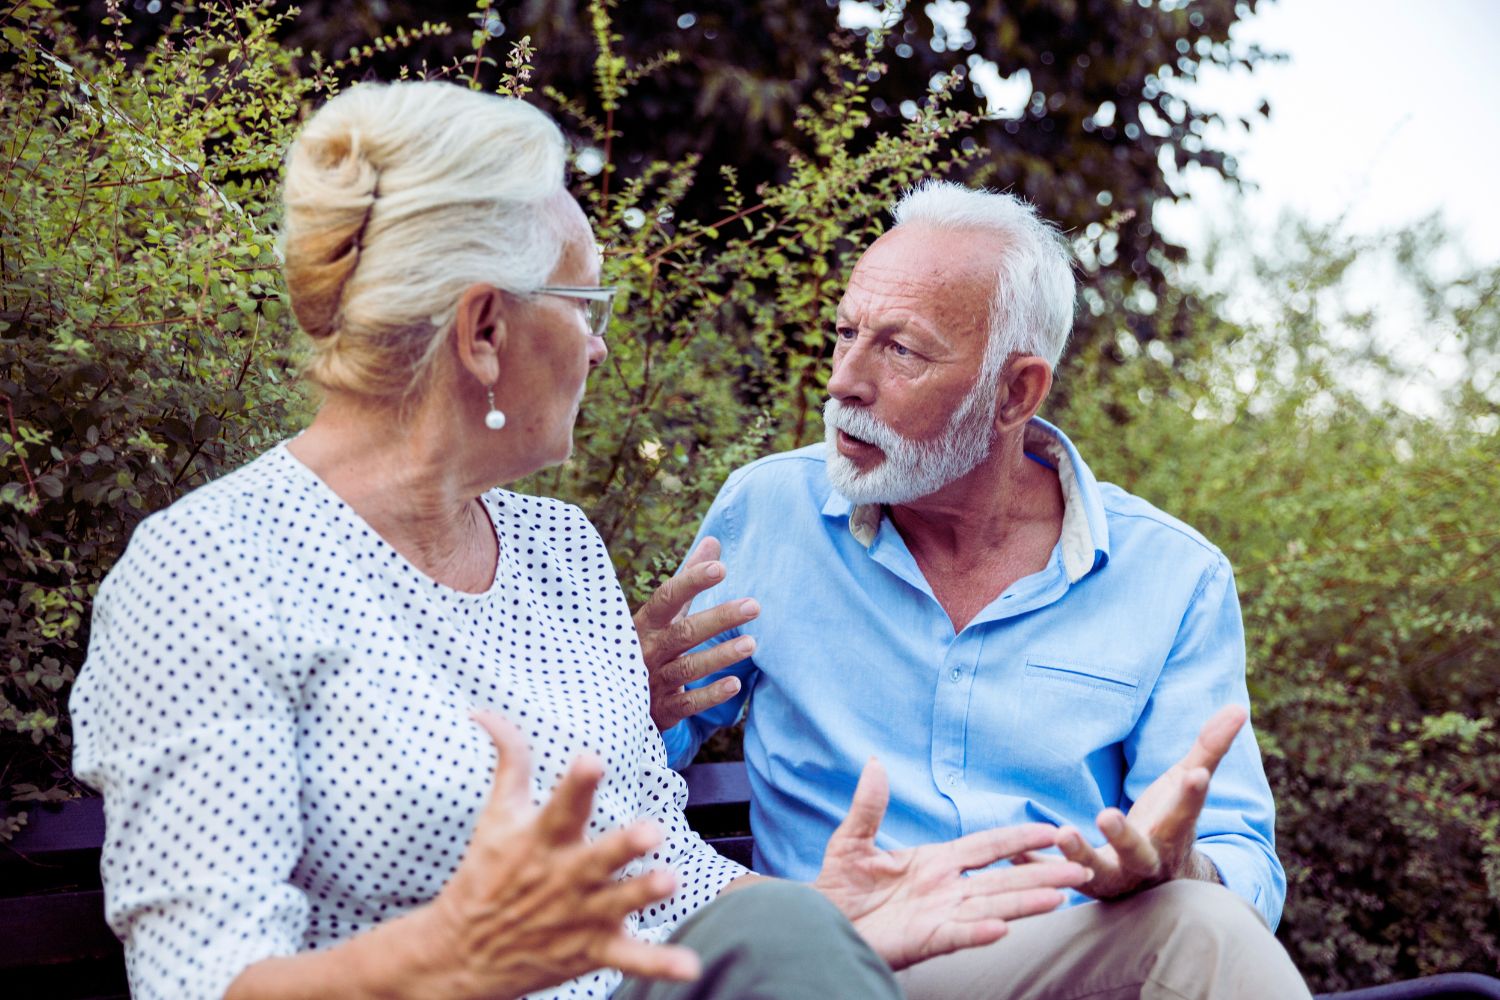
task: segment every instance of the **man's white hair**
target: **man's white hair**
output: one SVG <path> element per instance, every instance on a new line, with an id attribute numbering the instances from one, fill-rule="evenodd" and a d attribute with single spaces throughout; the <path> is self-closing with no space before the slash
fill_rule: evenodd
<path id="1" fill-rule="evenodd" d="M 990 334 L 981 375 L 994 378 L 1011 352 L 1040 356 L 1055 368 L 1062 354 L 1073 324 L 1076 293 L 1071 245 L 1055 225 L 1041 218 L 1030 203 L 1005 193 L 971 189 L 952 182 L 928 180 L 909 190 L 893 209 L 895 225 L 928 227 L 948 231 L 980 231 L 998 236 L 996 291 L 990 305 Z"/>

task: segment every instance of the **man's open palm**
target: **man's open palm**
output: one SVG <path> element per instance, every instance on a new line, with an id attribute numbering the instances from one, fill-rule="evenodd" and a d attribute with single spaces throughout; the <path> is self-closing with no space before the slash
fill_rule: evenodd
<path id="1" fill-rule="evenodd" d="M 1091 874 L 1079 865 L 1056 860 L 980 871 L 996 862 L 1055 844 L 1056 829 L 1040 823 L 983 831 L 948 842 L 888 852 L 875 846 L 875 838 L 890 796 L 885 770 L 872 758 L 861 775 L 848 815 L 830 838 L 815 887 L 837 905 L 876 952 L 896 970 L 957 949 L 989 944 L 1006 934 L 1006 921 L 1052 910 L 1064 901 L 1060 888 L 1080 886 Z"/>
<path id="2" fill-rule="evenodd" d="M 1096 899 L 1108 899 L 1177 878 L 1205 877 L 1212 863 L 1194 852 L 1197 821 L 1205 802 L 1212 774 L 1248 718 L 1242 706 L 1225 706 L 1204 725 L 1190 751 L 1146 789 L 1127 814 L 1113 808 L 1103 810 L 1096 821 L 1107 842 L 1099 848 L 1091 847 L 1076 828 L 1065 827 L 1058 831 L 1058 846 L 1064 856 L 1094 870 L 1095 875 L 1078 890 Z"/>

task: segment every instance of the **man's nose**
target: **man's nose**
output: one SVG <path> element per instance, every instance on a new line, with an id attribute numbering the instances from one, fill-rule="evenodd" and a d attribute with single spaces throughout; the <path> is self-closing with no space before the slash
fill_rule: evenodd
<path id="1" fill-rule="evenodd" d="M 875 401 L 875 385 L 871 374 L 870 351 L 866 343 L 857 337 L 853 344 L 835 351 L 828 386 L 829 395 L 843 402 L 867 405 Z"/>

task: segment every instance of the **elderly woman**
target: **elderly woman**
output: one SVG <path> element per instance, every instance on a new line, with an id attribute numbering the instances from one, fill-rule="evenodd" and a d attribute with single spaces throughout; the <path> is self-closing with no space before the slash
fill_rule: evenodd
<path id="1" fill-rule="evenodd" d="M 684 823 L 684 784 L 666 768 L 636 633 L 601 540 L 576 507 L 490 488 L 566 459 L 587 375 L 602 359 L 612 289 L 599 287 L 599 259 L 585 217 L 564 189 L 565 143 L 553 122 L 530 106 L 437 82 L 357 86 L 312 117 L 288 156 L 284 271 L 296 317 L 314 344 L 308 372 L 324 399 L 307 431 L 145 521 L 97 597 L 89 656 L 72 698 L 78 776 L 104 791 L 108 826 L 103 865 L 110 923 L 124 940 L 132 989 L 137 998 L 346 996 L 513 997 L 550 988 L 548 996 L 897 996 L 888 968 L 999 937 L 1005 920 L 1052 908 L 1087 872 L 1067 862 L 963 873 L 1053 842 L 1048 828 L 1015 828 L 894 855 L 873 846 L 885 799 L 879 768 L 867 772 L 815 889 L 762 880 L 708 849 Z"/>

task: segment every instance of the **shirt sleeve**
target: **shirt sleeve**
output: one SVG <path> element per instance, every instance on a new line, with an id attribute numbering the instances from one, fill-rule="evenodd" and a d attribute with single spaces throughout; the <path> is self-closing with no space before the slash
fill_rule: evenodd
<path id="1" fill-rule="evenodd" d="M 752 656 L 689 685 L 688 688 L 700 688 L 732 674 L 741 681 L 740 691 L 726 702 L 686 719 L 661 734 L 670 767 L 680 770 L 690 764 L 704 741 L 720 728 L 737 723 L 746 707 L 758 672 Z M 744 581 L 735 577 L 738 560 L 739 514 L 736 501 L 741 473 L 732 475 L 714 501 L 688 551 L 693 552 L 704 539 L 713 536 L 721 543 L 721 558 L 727 569 L 725 580 L 696 597 L 689 608 L 689 614 L 708 609 L 724 601 L 743 596 Z M 694 649 L 700 651 L 739 637 L 743 632 L 736 627 L 710 639 Z"/>
<path id="2" fill-rule="evenodd" d="M 271 594 L 256 586 L 261 574 L 254 554 L 200 517 L 173 508 L 142 522 L 122 559 L 103 584 L 95 602 L 88 655 L 70 701 L 75 735 L 74 768 L 79 778 L 103 792 L 107 827 L 101 866 L 108 922 L 123 942 L 132 995 L 137 998 L 219 998 L 238 974 L 255 961 L 302 950 L 309 900 L 287 880 L 302 850 L 294 687 L 285 675 Z"/>
<path id="3" fill-rule="evenodd" d="M 1245 679 L 1245 652 L 1243 628 L 1232 572 L 1226 560 L 1222 556 L 1206 571 L 1181 623 L 1175 642 L 1140 719 L 1124 745 L 1128 767 L 1121 808 L 1128 809 L 1156 777 L 1165 772 L 1191 748 L 1200 726 L 1218 709 L 1228 704 L 1250 705 Z M 1273 930 L 1278 924 L 1285 896 L 1285 873 L 1274 849 L 1274 804 L 1251 725 L 1247 722 L 1215 771 L 1198 825 L 1196 847 L 1218 867 L 1224 885 L 1251 903 Z"/>

